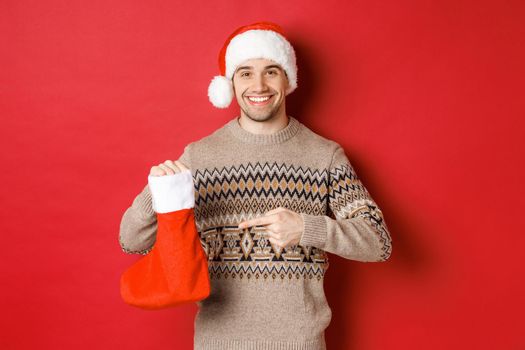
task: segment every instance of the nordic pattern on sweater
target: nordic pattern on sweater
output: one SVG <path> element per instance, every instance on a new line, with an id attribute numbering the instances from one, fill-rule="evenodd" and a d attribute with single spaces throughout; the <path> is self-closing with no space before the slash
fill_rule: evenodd
<path id="1" fill-rule="evenodd" d="M 323 291 L 323 282 L 328 266 L 328 252 L 347 259 L 365 262 L 384 261 L 389 258 L 392 248 L 390 236 L 382 212 L 358 177 L 340 145 L 316 134 L 291 116 L 290 121 L 284 129 L 269 135 L 252 134 L 241 128 L 236 117 L 208 136 L 187 145 L 179 160 L 193 171 L 196 223 L 203 248 L 207 255 L 212 288 L 210 297 L 198 303 L 199 311 L 195 319 L 195 349 L 290 349 L 317 350 L 325 348 L 324 332 L 331 319 L 331 311 Z M 151 204 L 151 195 L 147 184 L 123 215 L 119 239 L 122 248 L 125 252 L 147 254 L 155 242 L 156 217 Z M 262 234 L 265 228 L 260 226 L 238 229 L 239 222 L 259 216 L 278 207 L 287 208 L 301 214 L 304 223 L 303 232 L 298 244 L 283 248 L 272 245 Z M 250 322 L 246 322 L 247 310 L 251 310 L 249 314 Z"/>
<path id="2" fill-rule="evenodd" d="M 228 277 L 251 278 L 298 278 L 303 277 L 321 279 L 328 267 L 328 257 L 323 250 L 312 246 L 293 245 L 284 248 L 271 244 L 269 240 L 263 236 L 264 228 L 257 226 L 238 230 L 236 223 L 249 218 L 251 213 L 263 213 L 281 206 L 299 213 L 303 212 L 313 215 L 326 215 L 329 206 L 331 216 L 342 218 L 361 216 L 376 228 L 378 236 L 384 242 L 382 260 L 388 257 L 390 248 L 382 214 L 370 199 L 370 195 L 362 184 L 349 164 L 343 164 L 329 171 L 305 168 L 286 164 L 252 162 L 235 167 L 228 167 L 197 170 L 194 177 L 195 185 L 196 220 L 203 247 L 209 259 L 210 278 Z"/>

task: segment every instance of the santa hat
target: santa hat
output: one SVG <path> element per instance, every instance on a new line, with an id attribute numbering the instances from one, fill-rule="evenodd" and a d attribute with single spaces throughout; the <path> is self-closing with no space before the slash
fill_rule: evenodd
<path id="1" fill-rule="evenodd" d="M 238 66 L 248 59 L 263 58 L 271 60 L 278 64 L 283 68 L 287 75 L 289 85 L 286 91 L 286 96 L 297 88 L 297 71 L 295 51 L 284 35 L 281 27 L 276 24 L 269 22 L 258 22 L 253 24 L 240 27 L 230 35 L 219 53 L 219 67 L 221 75 L 216 76 L 212 79 L 208 89 L 208 96 L 212 104 L 218 108 L 225 108 L 229 106 L 234 96 L 232 81 L 233 74 Z"/>

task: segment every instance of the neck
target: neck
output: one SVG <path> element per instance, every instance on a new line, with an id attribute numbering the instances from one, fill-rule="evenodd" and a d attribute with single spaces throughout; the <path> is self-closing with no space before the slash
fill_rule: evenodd
<path id="1" fill-rule="evenodd" d="M 240 126 L 245 130 L 253 134 L 272 134 L 286 127 L 289 122 L 289 118 L 286 114 L 284 106 L 281 106 L 284 108 L 280 108 L 277 114 L 268 119 L 262 121 L 258 121 L 251 118 L 246 115 L 242 109 L 240 116 L 237 120 Z"/>
<path id="2" fill-rule="evenodd" d="M 227 124 L 227 129 L 238 139 L 244 143 L 248 144 L 267 145 L 277 144 L 285 142 L 296 135 L 299 131 L 301 127 L 301 123 L 293 117 L 289 115 L 289 122 L 285 127 L 271 134 L 257 134 L 248 131 L 241 126 L 239 122 L 240 117 L 232 118 Z"/>

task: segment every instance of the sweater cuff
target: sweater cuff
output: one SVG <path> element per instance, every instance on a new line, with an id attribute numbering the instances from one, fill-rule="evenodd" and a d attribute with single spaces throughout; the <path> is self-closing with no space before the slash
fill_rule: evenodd
<path id="1" fill-rule="evenodd" d="M 157 176 L 148 175 L 148 182 L 151 193 L 153 208 L 157 213 L 166 213 L 194 207 L 194 188 L 191 170 L 185 170 L 171 175 Z"/>
<path id="2" fill-rule="evenodd" d="M 303 219 L 304 224 L 303 228 L 303 232 L 300 240 L 299 245 L 304 246 L 313 246 L 321 249 L 325 246 L 327 233 L 327 225 L 324 216 L 313 215 L 302 213 L 300 213 Z"/>

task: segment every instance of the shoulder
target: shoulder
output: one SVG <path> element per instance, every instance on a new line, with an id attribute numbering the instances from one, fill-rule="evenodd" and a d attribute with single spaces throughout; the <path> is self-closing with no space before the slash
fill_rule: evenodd
<path id="1" fill-rule="evenodd" d="M 311 129 L 305 125 L 301 123 L 301 131 L 300 135 L 301 139 L 301 143 L 310 149 L 316 149 L 321 151 L 328 156 L 333 155 L 338 148 L 341 148 L 340 144 L 335 141 L 328 138 L 319 134 Z"/>
<path id="2" fill-rule="evenodd" d="M 227 126 L 230 122 L 227 122 L 210 133 L 209 134 L 193 140 L 192 142 L 188 143 L 186 147 L 192 150 L 204 150 L 208 148 L 216 148 L 218 143 L 226 139 L 227 137 L 226 132 Z"/>
<path id="3" fill-rule="evenodd" d="M 340 168 L 351 166 L 349 159 L 343 147 L 337 142 L 315 132 L 303 124 L 301 134 L 301 144 L 304 145 L 304 149 L 316 150 L 314 153 L 326 159 L 327 168 L 331 171 L 335 171 Z"/>

